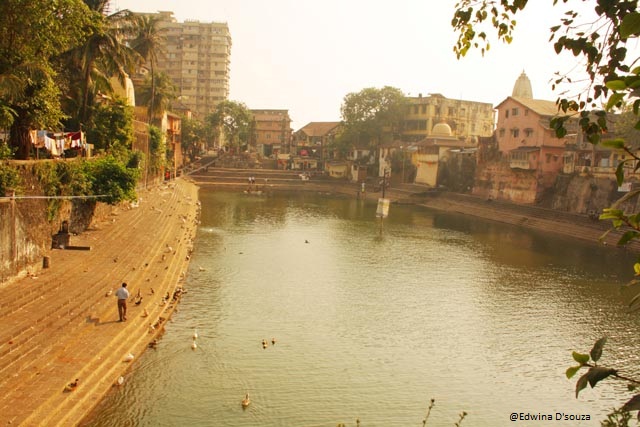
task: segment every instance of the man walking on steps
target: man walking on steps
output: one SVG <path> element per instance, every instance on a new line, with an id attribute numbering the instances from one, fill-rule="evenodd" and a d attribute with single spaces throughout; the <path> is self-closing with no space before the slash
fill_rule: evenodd
<path id="1" fill-rule="evenodd" d="M 126 283 L 122 283 L 122 286 L 114 293 L 118 299 L 118 304 L 119 322 L 126 321 L 126 316 L 127 306 L 126 302 L 130 295 L 128 290 L 126 289 L 127 285 Z"/>

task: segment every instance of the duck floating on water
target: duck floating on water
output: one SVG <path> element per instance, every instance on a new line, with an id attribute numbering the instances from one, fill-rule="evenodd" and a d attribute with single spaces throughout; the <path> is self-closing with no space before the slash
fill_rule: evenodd
<path id="1" fill-rule="evenodd" d="M 243 408 L 247 408 L 250 404 L 251 403 L 250 401 L 249 394 L 247 393 L 241 403 L 241 404 Z"/>

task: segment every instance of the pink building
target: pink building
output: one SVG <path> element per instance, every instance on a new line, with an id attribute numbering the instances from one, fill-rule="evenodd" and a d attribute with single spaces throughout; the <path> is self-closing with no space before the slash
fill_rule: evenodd
<path id="1" fill-rule="evenodd" d="M 533 99 L 530 81 L 524 71 L 515 83 L 512 95 L 496 106 L 498 117 L 496 129 L 496 141 L 504 163 L 508 164 L 508 168 L 492 168 L 495 175 L 499 169 L 503 171 L 491 178 L 494 182 L 487 196 L 523 203 L 533 203 L 541 197 L 545 190 L 552 187 L 558 174 L 563 171 L 563 158 L 566 145 L 575 143 L 577 130 L 577 122 L 567 122 L 568 134 L 563 138 L 557 138 L 550 124 L 552 118 L 559 115 L 556 103 L 552 101 Z"/>

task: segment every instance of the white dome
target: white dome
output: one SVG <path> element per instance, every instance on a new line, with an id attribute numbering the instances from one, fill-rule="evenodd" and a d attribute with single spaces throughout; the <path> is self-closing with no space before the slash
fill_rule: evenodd
<path id="1" fill-rule="evenodd" d="M 434 136 L 452 136 L 452 132 L 451 128 L 448 124 L 444 122 L 440 122 L 433 127 L 432 134 Z"/>

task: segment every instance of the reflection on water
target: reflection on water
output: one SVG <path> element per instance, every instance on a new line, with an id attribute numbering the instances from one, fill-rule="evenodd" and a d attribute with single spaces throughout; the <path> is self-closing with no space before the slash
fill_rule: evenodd
<path id="1" fill-rule="evenodd" d="M 558 239 L 509 226 L 407 206 L 393 206 L 381 232 L 373 203 L 308 194 L 258 197 L 202 191 L 202 221 L 186 287 L 188 291 L 158 348 L 146 353 L 126 378 L 126 386 L 109 396 L 88 426 L 334 426 L 341 422 L 353 425 L 358 417 L 364 426 L 420 426 L 431 397 L 437 401 L 427 425 L 453 425 L 462 410 L 469 412 L 465 426 L 507 426 L 511 412 L 590 414 L 591 421 L 571 425 L 598 425 L 603 415 L 626 396 L 614 382 L 605 382 L 574 397 L 575 381 L 564 378 L 573 350 L 588 351 L 595 340 L 607 333 L 610 339 L 602 360 L 629 368 L 632 375 L 639 358 L 633 339 L 639 317 L 622 313 L 618 286 L 630 278 L 632 258 L 620 251 Z M 248 391 L 253 403 L 244 411 L 239 403 Z M 198 350 L 190 350 L 192 332 L 198 328 Z M 545 425 L 569 425 L 548 421 Z"/>

